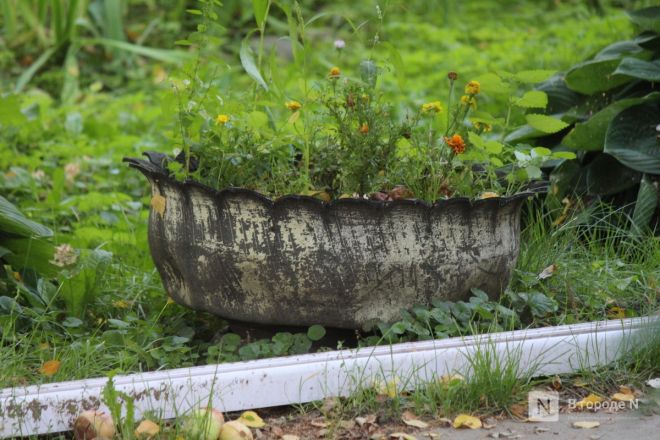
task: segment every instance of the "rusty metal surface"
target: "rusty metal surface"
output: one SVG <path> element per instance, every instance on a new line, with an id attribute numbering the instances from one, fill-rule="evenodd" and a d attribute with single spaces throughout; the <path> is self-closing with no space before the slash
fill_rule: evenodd
<path id="1" fill-rule="evenodd" d="M 226 319 L 272 325 L 321 325 L 344 328 L 359 328 L 373 321 L 396 319 L 401 309 L 417 304 L 429 304 L 431 299 L 463 300 L 469 297 L 471 287 L 479 288 L 495 296 L 507 285 L 519 252 L 520 208 L 530 193 L 472 201 L 465 198 L 441 200 L 431 205 L 414 199 L 387 202 L 343 198 L 329 203 L 307 196 L 286 196 L 273 200 L 252 190 L 229 188 L 218 191 L 192 181 L 180 182 L 173 179 L 157 164 L 163 156 L 151 154 L 150 160 L 124 159 L 133 167 L 141 171 L 151 183 L 153 196 L 164 197 L 164 213 L 151 209 L 149 224 L 149 241 L 152 256 L 167 291 L 175 301 L 195 309 L 210 312 Z"/>

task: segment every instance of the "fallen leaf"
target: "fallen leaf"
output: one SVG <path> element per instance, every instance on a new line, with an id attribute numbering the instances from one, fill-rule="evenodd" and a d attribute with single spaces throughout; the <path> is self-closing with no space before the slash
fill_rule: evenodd
<path id="1" fill-rule="evenodd" d="M 311 423 L 312 426 L 319 428 L 326 428 L 330 425 L 328 423 L 322 420 L 312 420 Z"/>
<path id="2" fill-rule="evenodd" d="M 495 419 L 491 418 L 487 418 L 482 422 L 483 424 L 483 428 L 486 429 L 493 429 L 496 425 L 496 423 Z"/>
<path id="3" fill-rule="evenodd" d="M 635 400 L 635 398 L 634 394 L 614 393 L 611 397 L 612 400 L 620 402 L 629 402 Z"/>
<path id="4" fill-rule="evenodd" d="M 573 386 L 578 387 L 584 387 L 588 385 L 589 385 L 589 383 L 580 378 L 578 378 L 573 382 Z"/>
<path id="5" fill-rule="evenodd" d="M 360 427 L 362 427 L 365 425 L 376 425 L 377 418 L 375 414 L 371 414 L 364 417 L 356 417 L 355 420 Z"/>
<path id="6" fill-rule="evenodd" d="M 537 426 L 534 428 L 534 432 L 537 434 L 539 434 L 544 433 L 549 431 L 549 429 L 547 428 Z"/>
<path id="7" fill-rule="evenodd" d="M 600 426 L 600 422 L 596 421 L 576 421 L 578 422 L 573 422 L 572 426 L 575 428 L 584 429 L 592 429 L 597 427 Z"/>
<path id="8" fill-rule="evenodd" d="M 166 201 L 165 197 L 164 197 L 159 194 L 154 194 L 152 197 L 151 202 L 151 206 L 155 212 L 159 214 L 162 218 L 163 217 L 166 207 Z"/>
<path id="9" fill-rule="evenodd" d="M 288 434 L 286 434 L 281 436 L 281 440 L 300 440 L 300 437 L 296 435 Z"/>
<path id="10" fill-rule="evenodd" d="M 143 420 L 137 427 L 134 432 L 135 437 L 139 439 L 150 439 L 158 435 L 160 431 L 159 425 L 154 422 L 150 420 Z"/>
<path id="11" fill-rule="evenodd" d="M 281 428 L 277 426 L 271 426 L 270 429 L 271 433 L 276 437 L 282 437 L 284 434 L 282 428 Z"/>
<path id="12" fill-rule="evenodd" d="M 392 399 L 398 395 L 398 385 L 399 381 L 397 377 L 395 377 L 390 380 L 384 383 L 381 381 L 376 382 L 376 388 L 379 394 L 384 395 Z"/>
<path id="13" fill-rule="evenodd" d="M 435 422 L 440 425 L 438 426 L 445 427 L 451 427 L 453 423 L 452 420 L 442 417 L 444 418 L 441 418 L 435 419 Z"/>
<path id="14" fill-rule="evenodd" d="M 50 360 L 45 362 L 39 370 L 39 372 L 46 376 L 52 376 L 56 374 L 60 368 L 61 362 L 57 360 Z"/>
<path id="15" fill-rule="evenodd" d="M 340 427 L 346 430 L 350 430 L 354 428 L 356 424 L 356 422 L 352 420 L 340 420 L 338 424 Z"/>
<path id="16" fill-rule="evenodd" d="M 411 419 L 413 420 L 403 420 L 406 425 L 422 429 L 428 428 L 428 423 L 415 419 Z"/>
<path id="17" fill-rule="evenodd" d="M 509 411 L 511 415 L 515 418 L 519 420 L 527 420 L 528 411 L 527 406 L 520 404 L 513 404 L 509 407 Z"/>
<path id="18" fill-rule="evenodd" d="M 263 420 L 256 412 L 252 411 L 246 411 L 241 414 L 238 420 L 240 422 L 246 426 L 252 428 L 260 428 L 265 426 L 265 422 Z"/>
<path id="19" fill-rule="evenodd" d="M 417 440 L 417 438 L 413 436 L 406 433 L 396 432 L 398 433 L 394 433 L 390 434 L 390 438 L 400 440 Z"/>
<path id="20" fill-rule="evenodd" d="M 482 423 L 480 419 L 476 417 L 465 414 L 460 414 L 453 420 L 453 428 L 463 428 L 478 429 L 482 427 Z"/>
<path id="21" fill-rule="evenodd" d="M 424 433 L 423 435 L 432 439 L 436 439 L 440 438 L 440 434 L 432 432 L 426 432 L 428 433 Z"/>
<path id="22" fill-rule="evenodd" d="M 324 399 L 323 404 L 321 408 L 321 412 L 325 414 L 331 413 L 332 412 L 336 410 L 341 404 L 341 400 L 337 397 L 329 397 Z"/>
<path id="23" fill-rule="evenodd" d="M 498 193 L 494 192 L 484 192 L 480 195 L 480 199 L 494 198 L 499 197 Z"/>
<path id="24" fill-rule="evenodd" d="M 561 379 L 558 375 L 555 375 L 552 380 L 551 385 L 552 388 L 557 391 L 561 390 L 563 386 Z"/>
<path id="25" fill-rule="evenodd" d="M 538 279 L 543 280 L 551 277 L 557 269 L 557 268 L 556 264 L 551 264 L 551 265 L 547 267 L 538 275 Z"/>
<path id="26" fill-rule="evenodd" d="M 625 394 L 635 395 L 634 389 L 629 386 L 625 385 L 621 385 L 620 387 L 619 385 L 619 392 Z"/>
<path id="27" fill-rule="evenodd" d="M 660 378 L 655 378 L 647 381 L 646 384 L 655 389 L 660 389 Z"/>
<path id="28" fill-rule="evenodd" d="M 587 396 L 575 404 L 576 409 L 583 409 L 592 407 L 596 404 L 602 402 L 604 399 L 601 397 L 592 393 Z"/>

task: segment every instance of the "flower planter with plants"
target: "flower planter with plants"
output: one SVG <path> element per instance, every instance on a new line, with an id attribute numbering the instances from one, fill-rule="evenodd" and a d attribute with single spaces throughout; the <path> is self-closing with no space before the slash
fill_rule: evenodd
<path id="1" fill-rule="evenodd" d="M 146 153 L 147 160 L 127 158 L 127 162 L 146 176 L 152 187 L 149 239 L 151 252 L 168 294 L 179 303 L 235 321 L 274 325 L 318 325 L 358 329 L 379 321 L 392 321 L 403 309 L 415 304 L 429 305 L 432 299 L 465 300 L 475 287 L 495 296 L 507 285 L 519 251 L 520 208 L 532 193 L 525 190 L 530 180 L 541 177 L 539 167 L 546 159 L 570 156 L 538 147 L 520 151 L 489 136 L 492 115 L 475 112 L 481 85 L 475 80 L 459 85 L 456 72 L 449 73 L 449 101 L 445 108 L 438 100 L 408 107 L 387 102 L 376 86 L 378 69 L 370 60 L 360 64 L 360 78 L 347 77 L 336 66 L 306 93 L 306 101 L 283 100 L 280 114 L 256 110 L 257 106 L 236 101 L 221 106 L 195 101 L 194 110 L 179 108 L 183 143 L 181 151 L 174 159 L 159 153 Z M 189 82 L 178 85 L 192 96 L 197 93 Z"/>

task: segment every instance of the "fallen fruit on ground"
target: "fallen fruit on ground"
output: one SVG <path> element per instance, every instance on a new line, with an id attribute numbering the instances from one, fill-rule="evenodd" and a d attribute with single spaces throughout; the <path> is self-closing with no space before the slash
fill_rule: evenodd
<path id="1" fill-rule="evenodd" d="M 453 428 L 463 428 L 478 429 L 482 427 L 482 423 L 480 419 L 476 417 L 465 414 L 460 414 L 453 420 Z"/>
<path id="2" fill-rule="evenodd" d="M 159 425 L 154 422 L 150 420 L 143 420 L 137 427 L 134 432 L 135 437 L 141 440 L 144 439 L 150 439 L 155 437 L 160 431 Z"/>
<path id="3" fill-rule="evenodd" d="M 253 440 L 253 436 L 251 430 L 246 426 L 238 420 L 236 420 L 225 423 L 220 431 L 219 436 L 219 440 Z"/>
<path id="4" fill-rule="evenodd" d="M 575 407 L 578 409 L 583 409 L 591 407 L 595 406 L 594 405 L 603 401 L 603 398 L 597 395 L 593 394 L 590 394 L 578 402 L 576 403 Z"/>
<path id="5" fill-rule="evenodd" d="M 211 408 L 201 408 L 192 411 L 185 419 L 182 430 L 187 438 L 196 438 L 202 440 L 217 440 L 223 426 L 224 418 L 221 411 Z"/>
<path id="6" fill-rule="evenodd" d="M 74 438 L 77 440 L 110 440 L 115 436 L 116 430 L 111 416 L 102 411 L 88 410 L 79 415 L 74 424 Z"/>

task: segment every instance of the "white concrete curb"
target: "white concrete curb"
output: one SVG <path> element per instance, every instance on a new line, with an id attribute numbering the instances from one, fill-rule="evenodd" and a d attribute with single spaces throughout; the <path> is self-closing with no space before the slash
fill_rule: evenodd
<path id="1" fill-rule="evenodd" d="M 397 376 L 402 387 L 410 389 L 417 383 L 433 380 L 442 375 L 454 372 L 469 375 L 468 357 L 476 350 L 494 350 L 500 360 L 513 355 L 520 359 L 519 374 L 539 376 L 565 373 L 612 362 L 637 344 L 652 328 L 656 337 L 660 319 L 646 317 L 489 334 L 479 336 L 399 344 L 353 350 L 346 350 L 127 375 L 114 377 L 115 388 L 134 397 L 137 418 L 146 411 L 152 411 L 164 418 L 173 418 L 195 406 L 209 404 L 226 412 L 315 401 L 330 396 L 344 396 L 376 381 Z M 105 407 L 100 400 L 107 378 L 84 380 L 4 389 L 0 391 L 0 438 L 50 433 L 69 430 L 75 417 L 85 409 Z"/>

